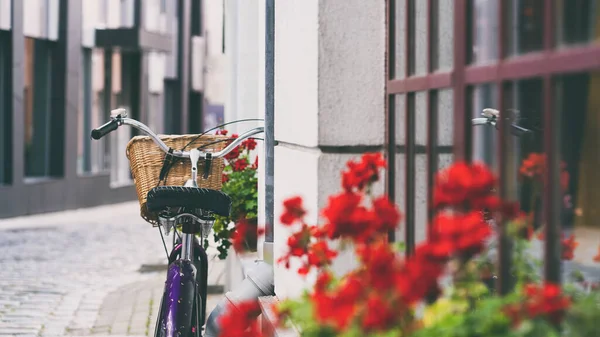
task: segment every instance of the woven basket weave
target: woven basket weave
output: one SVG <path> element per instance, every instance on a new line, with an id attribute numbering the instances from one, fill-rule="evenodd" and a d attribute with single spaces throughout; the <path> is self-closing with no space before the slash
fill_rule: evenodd
<path id="1" fill-rule="evenodd" d="M 160 174 L 166 154 L 148 136 L 136 136 L 130 140 L 127 146 L 126 153 L 130 163 L 130 167 L 133 177 L 140 206 L 140 215 L 148 222 L 154 225 L 158 224 L 157 214 L 148 211 L 146 207 L 146 200 L 148 192 L 159 184 Z M 201 151 L 215 152 L 224 148 L 228 142 L 219 141 L 229 139 L 225 136 L 219 135 L 204 135 L 194 140 L 199 135 L 161 135 L 160 137 L 165 144 L 175 150 L 182 150 L 187 144 L 186 151 L 195 148 L 202 147 Z M 205 163 L 203 159 L 198 160 L 198 177 L 197 182 L 199 187 L 216 190 L 220 190 L 222 186 L 222 174 L 224 167 L 224 162 L 222 158 L 212 160 L 211 170 L 208 177 L 204 180 L 204 167 Z M 159 185 L 172 186 L 183 186 L 187 180 L 191 178 L 191 163 L 189 159 L 181 158 L 172 165 L 165 180 Z M 195 141 L 188 145 L 193 140 Z"/>

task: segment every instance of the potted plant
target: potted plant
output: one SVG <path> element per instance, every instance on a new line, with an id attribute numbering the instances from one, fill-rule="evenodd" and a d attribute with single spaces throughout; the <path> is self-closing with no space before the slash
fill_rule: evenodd
<path id="1" fill-rule="evenodd" d="M 217 245 L 220 259 L 225 259 L 231 246 L 238 251 L 248 251 L 255 252 L 257 248 L 257 239 L 259 231 L 257 227 L 258 189 L 258 179 L 257 175 L 258 157 L 253 153 L 257 144 L 254 139 L 250 138 L 225 156 L 225 167 L 223 173 L 223 180 L 222 191 L 230 196 L 232 202 L 230 216 L 226 217 L 216 215 L 213 227 L 214 240 Z M 216 134 L 228 135 L 228 130 L 219 130 Z M 238 135 L 231 134 L 231 140 L 237 139 Z M 206 239 L 203 246 L 208 247 L 208 243 Z"/>

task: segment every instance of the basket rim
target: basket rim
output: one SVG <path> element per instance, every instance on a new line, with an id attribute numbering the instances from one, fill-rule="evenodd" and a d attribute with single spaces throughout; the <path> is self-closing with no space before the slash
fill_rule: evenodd
<path id="1" fill-rule="evenodd" d="M 200 136 L 200 134 L 169 134 L 171 135 L 163 134 L 159 134 L 158 136 L 162 141 L 174 140 L 195 138 L 198 137 L 197 141 L 212 139 L 221 139 L 223 140 L 231 138 L 224 135 L 210 134 L 204 134 Z M 140 143 L 145 143 L 149 142 L 158 147 L 158 145 L 154 143 L 152 137 L 145 135 L 138 135 L 131 138 L 128 143 L 126 147 L 126 154 L 128 158 L 131 147 Z"/>

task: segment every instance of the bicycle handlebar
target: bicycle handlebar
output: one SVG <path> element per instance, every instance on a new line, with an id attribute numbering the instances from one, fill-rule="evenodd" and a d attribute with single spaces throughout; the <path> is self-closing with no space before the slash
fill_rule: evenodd
<path id="1" fill-rule="evenodd" d="M 482 115 L 486 117 L 476 118 L 472 118 L 472 125 L 476 126 L 481 125 L 489 125 L 495 127 L 497 126 L 497 121 L 499 117 L 498 111 L 493 109 L 484 109 Z M 511 122 L 510 127 L 510 134 L 517 136 L 522 136 L 526 134 L 530 134 L 532 131 L 528 129 L 519 126 Z"/>
<path id="2" fill-rule="evenodd" d="M 127 116 L 125 109 L 116 109 L 111 114 L 111 120 L 103 125 L 91 131 L 91 138 L 97 140 L 103 137 L 109 133 L 115 130 L 122 125 L 128 125 L 137 129 L 148 135 L 161 150 L 167 153 L 171 151 L 171 148 L 164 143 L 157 134 L 152 131 L 148 126 L 134 119 L 125 117 Z M 246 139 L 256 134 L 264 132 L 264 127 L 257 127 L 247 131 L 231 142 L 230 144 L 220 151 L 216 152 L 210 152 L 211 158 L 220 158 L 226 155 L 239 145 Z M 174 150 L 173 148 L 171 155 L 182 158 L 190 158 L 190 151 Z M 200 158 L 206 158 L 208 152 L 200 151 Z"/>
<path id="3" fill-rule="evenodd" d="M 97 140 L 98 140 L 106 135 L 111 132 L 117 129 L 119 125 L 118 124 L 116 120 L 112 120 L 97 128 L 92 130 L 91 134 L 91 138 Z"/>

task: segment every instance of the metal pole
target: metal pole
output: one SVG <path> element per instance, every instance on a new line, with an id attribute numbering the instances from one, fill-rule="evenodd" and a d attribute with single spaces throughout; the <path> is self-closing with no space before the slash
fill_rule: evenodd
<path id="1" fill-rule="evenodd" d="M 264 143 L 265 149 L 265 213 L 266 226 L 265 243 L 271 243 L 274 241 L 274 148 L 275 144 L 274 133 L 274 75 L 275 43 L 274 39 L 275 29 L 275 0 L 266 0 L 266 4 L 265 47 L 265 139 Z"/>

